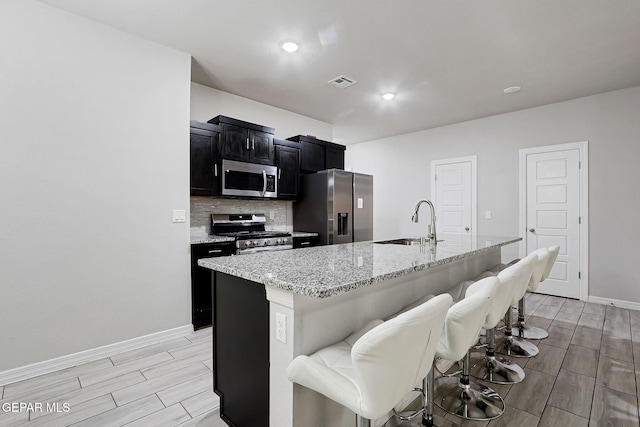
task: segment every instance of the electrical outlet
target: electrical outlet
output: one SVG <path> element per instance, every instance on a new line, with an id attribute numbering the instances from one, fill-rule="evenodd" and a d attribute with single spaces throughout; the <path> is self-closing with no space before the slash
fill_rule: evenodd
<path id="1" fill-rule="evenodd" d="M 286 315 L 281 313 L 276 313 L 276 339 L 284 343 L 286 343 Z"/>

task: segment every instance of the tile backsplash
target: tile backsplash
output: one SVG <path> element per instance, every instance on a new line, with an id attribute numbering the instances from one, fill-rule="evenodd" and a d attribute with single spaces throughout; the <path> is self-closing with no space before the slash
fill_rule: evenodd
<path id="1" fill-rule="evenodd" d="M 202 197 L 191 197 L 190 199 L 190 225 L 192 233 L 205 234 L 210 234 L 210 214 L 214 213 L 225 214 L 250 213 L 264 214 L 267 221 L 265 227 L 268 230 L 285 231 L 291 232 L 293 228 L 292 223 L 292 201 L 270 200 L 263 200 Z"/>

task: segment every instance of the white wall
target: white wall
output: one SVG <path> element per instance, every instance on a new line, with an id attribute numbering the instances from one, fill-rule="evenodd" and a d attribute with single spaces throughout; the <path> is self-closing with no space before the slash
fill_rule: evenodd
<path id="1" fill-rule="evenodd" d="M 409 219 L 417 200 L 430 196 L 430 161 L 434 160 L 476 154 L 478 161 L 478 234 L 491 235 L 520 235 L 518 220 L 518 151 L 523 148 L 589 140 L 589 146 L 590 296 L 640 303 L 640 286 L 637 270 L 640 202 L 638 191 L 640 187 L 640 142 L 640 87 L 623 90 L 419 132 L 349 146 L 346 155 L 346 168 L 375 175 L 374 196 L 374 238 L 379 239 L 421 234 L 426 223 L 412 224 Z M 509 260 L 518 254 L 513 244 L 504 257 Z M 487 221 L 483 215 L 486 210 L 492 210 L 493 218 Z"/>
<path id="2" fill-rule="evenodd" d="M 284 139 L 297 135 L 312 135 L 324 140 L 332 141 L 332 128 L 330 124 L 275 107 L 264 104 L 204 86 L 193 82 L 191 88 L 191 119 L 202 122 L 206 122 L 215 116 L 222 115 L 253 123 L 275 128 L 275 138 Z"/>
<path id="3" fill-rule="evenodd" d="M 188 143 L 190 56 L 147 42 L 31 0 L 4 0 L 0 17 L 0 154 L 0 372 L 28 364 L 190 324 L 189 223 L 172 224 L 172 209 L 189 209 L 189 172 Z"/>

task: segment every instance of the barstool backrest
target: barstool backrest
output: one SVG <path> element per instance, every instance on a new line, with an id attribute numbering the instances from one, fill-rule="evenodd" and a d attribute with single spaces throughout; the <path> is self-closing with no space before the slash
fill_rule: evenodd
<path id="1" fill-rule="evenodd" d="M 554 265 L 558 255 L 560 247 L 557 245 L 548 248 L 549 253 L 549 257 L 544 271 L 540 280 L 541 282 L 545 280 L 548 277 L 553 266 Z"/>
<path id="2" fill-rule="evenodd" d="M 446 315 L 452 301 L 451 295 L 443 294 L 431 299 L 425 303 L 381 324 L 364 334 L 356 341 L 351 350 L 351 359 L 360 394 L 360 415 L 372 419 L 382 416 L 397 404 L 416 383 L 426 377 L 431 367 Z"/>
<path id="3" fill-rule="evenodd" d="M 499 283 L 497 277 L 488 277 L 472 284 L 467 290 L 464 298 L 449 308 L 436 354 L 440 357 L 450 360 L 460 360 L 477 340 L 480 331 L 484 325 Z"/>
<path id="4" fill-rule="evenodd" d="M 505 289 L 509 290 L 511 297 L 511 301 L 510 305 L 516 304 L 524 295 L 533 273 L 533 267 L 538 258 L 537 253 L 533 252 L 515 264 L 514 264 L 500 272 L 497 277 L 501 282 L 505 283 Z"/>
<path id="5" fill-rule="evenodd" d="M 533 269 L 531 278 L 529 282 L 527 290 L 531 292 L 535 291 L 538 287 L 547 265 L 550 255 L 548 248 L 540 248 L 532 252 L 538 256 L 538 260 L 533 263 Z"/>
<path id="6" fill-rule="evenodd" d="M 514 284 L 506 281 L 505 283 L 503 275 L 503 280 L 499 280 L 499 276 L 495 276 L 498 280 L 496 293 L 492 300 L 492 303 L 484 325 L 483 324 L 483 329 L 490 329 L 495 327 L 504 317 L 505 313 L 512 303 L 513 295 L 512 296 L 513 291 L 511 288 Z"/>

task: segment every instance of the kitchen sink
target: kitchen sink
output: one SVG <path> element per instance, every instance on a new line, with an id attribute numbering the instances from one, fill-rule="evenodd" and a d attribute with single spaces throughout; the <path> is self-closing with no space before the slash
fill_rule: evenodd
<path id="1" fill-rule="evenodd" d="M 400 239 L 396 239 L 381 241 L 374 242 L 374 243 L 379 244 L 387 244 L 408 245 L 420 245 L 420 238 L 398 238 Z M 444 240 L 437 240 L 437 242 L 441 242 Z M 429 244 L 429 241 L 426 241 L 427 244 Z"/>
<path id="2" fill-rule="evenodd" d="M 381 244 L 388 244 L 409 245 L 419 245 L 420 243 L 420 238 L 399 238 L 401 239 L 397 239 L 381 241 L 374 242 L 374 243 Z"/>

